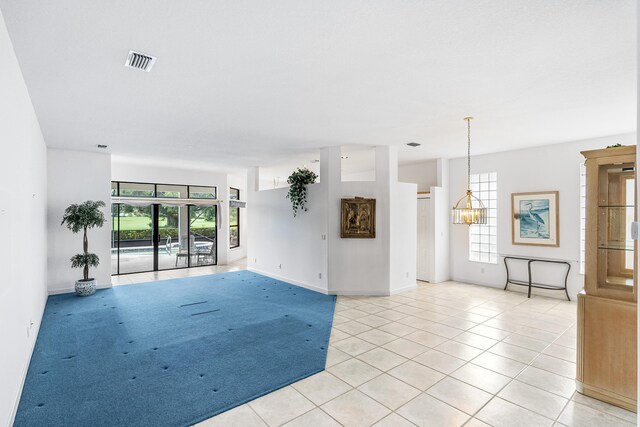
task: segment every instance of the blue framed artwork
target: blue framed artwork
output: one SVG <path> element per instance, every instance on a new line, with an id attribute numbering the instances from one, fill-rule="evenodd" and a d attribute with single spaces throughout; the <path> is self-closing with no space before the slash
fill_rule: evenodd
<path id="1" fill-rule="evenodd" d="M 559 195 L 558 191 L 542 192 L 512 193 L 512 243 L 516 245 L 559 246 Z"/>

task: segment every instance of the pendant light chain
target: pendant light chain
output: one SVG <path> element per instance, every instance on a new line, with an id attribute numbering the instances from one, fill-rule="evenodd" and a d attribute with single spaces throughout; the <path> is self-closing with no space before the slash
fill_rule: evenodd
<path id="1" fill-rule="evenodd" d="M 468 128 L 468 148 L 467 157 L 468 163 L 467 161 L 468 169 L 468 190 L 472 189 L 471 188 L 470 183 L 470 124 L 471 118 L 467 118 Z"/>
<path id="2" fill-rule="evenodd" d="M 470 144 L 471 146 L 470 127 L 470 121 L 474 118 L 469 116 L 464 118 L 467 122 L 467 183 L 468 185 L 466 195 L 460 198 L 453 208 L 452 213 L 452 222 L 455 224 L 463 224 L 467 225 L 478 224 L 487 224 L 487 210 L 482 201 L 472 194 L 471 187 Z"/>

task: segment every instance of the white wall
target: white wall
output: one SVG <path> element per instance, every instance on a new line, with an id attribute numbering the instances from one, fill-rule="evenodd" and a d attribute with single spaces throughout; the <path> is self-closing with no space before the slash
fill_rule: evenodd
<path id="1" fill-rule="evenodd" d="M 398 172 L 397 151 L 396 147 L 375 147 L 375 182 L 344 182 L 344 175 L 330 196 L 329 202 L 333 209 L 329 214 L 335 220 L 329 230 L 329 259 L 330 275 L 329 288 L 331 293 L 346 295 L 387 295 L 416 286 L 416 248 L 417 212 L 416 185 L 398 183 Z M 376 239 L 341 239 L 340 234 L 340 199 L 355 197 L 376 198 Z"/>
<path id="2" fill-rule="evenodd" d="M 289 188 L 283 188 L 260 191 L 249 191 L 248 198 L 248 242 L 247 265 L 248 269 L 322 292 L 327 292 L 328 271 L 324 254 L 328 243 L 322 238 L 326 233 L 326 206 L 323 201 L 325 191 L 321 184 L 307 185 L 307 200 L 308 212 L 299 212 L 295 218 L 292 213 L 291 202 L 286 197 Z M 252 170 L 248 174 L 251 180 L 258 171 Z"/>
<path id="3" fill-rule="evenodd" d="M 355 172 L 342 172 L 342 181 L 345 182 L 354 182 L 352 181 L 358 182 L 375 181 L 376 175 L 375 168 L 370 170 Z"/>
<path id="4" fill-rule="evenodd" d="M 390 244 L 391 240 L 390 225 L 390 213 L 388 201 L 389 188 L 380 185 L 376 182 L 342 182 L 338 193 L 332 197 L 329 214 L 338 219 L 337 226 L 329 228 L 329 253 L 330 277 L 329 288 L 331 293 L 340 294 L 365 295 L 389 295 L 390 261 Z M 376 239 L 362 239 L 340 238 L 341 199 L 353 197 L 376 198 Z"/>
<path id="5" fill-rule="evenodd" d="M 100 262 L 99 267 L 90 269 L 90 277 L 96 278 L 98 286 L 102 288 L 111 286 L 110 212 L 110 192 L 111 160 L 109 154 L 56 149 L 49 149 L 47 153 L 47 226 L 48 254 L 47 258 L 48 270 L 47 278 L 49 293 L 73 292 L 75 281 L 82 278 L 82 269 L 71 269 L 69 259 L 74 255 L 82 252 L 82 233 L 74 234 L 65 225 L 61 225 L 64 210 L 71 204 L 77 204 L 88 200 L 103 201 L 106 205 L 102 210 L 107 220 L 102 228 L 95 228 L 88 231 L 89 251 L 98 255 Z"/>
<path id="6" fill-rule="evenodd" d="M 632 145 L 636 143 L 636 134 L 620 135 L 479 156 L 472 158 L 472 173 L 497 172 L 498 204 L 498 240 L 498 252 L 501 256 L 506 254 L 563 259 L 573 261 L 569 281 L 569 294 L 573 300 L 583 285 L 583 276 L 579 273 L 580 239 L 580 188 L 579 165 L 584 160 L 579 151 L 604 147 L 614 144 Z M 559 190 L 560 236 L 560 247 L 550 247 L 512 245 L 511 214 L 511 193 Z M 453 279 L 458 281 L 502 287 L 506 279 L 505 268 L 500 257 L 497 265 L 468 261 L 468 227 L 463 225 L 451 225 L 451 235 L 450 260 Z M 450 160 L 450 199 L 451 205 L 466 192 L 466 158 Z M 562 298 L 564 294 L 557 291 L 534 290 L 534 293 L 549 295 Z M 510 289 L 523 291 L 524 287 L 510 286 Z"/>
<path id="7" fill-rule="evenodd" d="M 416 238 L 416 185 L 397 183 L 397 159 L 395 148 L 376 147 L 376 182 L 342 182 L 341 177 L 340 147 L 329 147 L 321 151 L 321 183 L 308 186 L 308 211 L 299 213 L 295 219 L 291 212 L 291 203 L 286 197 L 288 189 L 252 191 L 260 181 L 258 169 L 249 172 L 249 231 L 248 268 L 252 270 L 323 292 L 335 294 L 366 295 L 385 295 L 415 286 Z M 355 197 L 376 198 L 376 239 L 344 239 L 340 237 L 340 199 Z"/>
<path id="8" fill-rule="evenodd" d="M 222 265 L 247 257 L 247 212 L 249 207 L 241 209 L 240 220 L 240 247 L 229 250 L 229 211 L 228 207 L 229 193 L 229 187 L 239 188 L 241 200 L 246 201 L 247 193 L 246 176 L 239 174 L 229 174 L 212 170 L 187 168 L 181 168 L 178 164 L 174 167 L 163 166 L 136 162 L 135 159 L 119 158 L 113 158 L 111 164 L 111 176 L 110 181 L 125 181 L 185 185 L 216 186 L 218 192 L 217 197 L 226 202 L 220 205 L 218 216 L 218 227 L 217 235 L 218 243 L 217 264 Z"/>
<path id="9" fill-rule="evenodd" d="M 327 185 L 326 203 L 328 207 L 326 222 L 328 243 L 326 257 L 329 268 L 329 292 L 333 294 L 364 294 L 368 291 L 377 294 L 384 293 L 385 287 L 384 280 L 389 277 L 389 263 L 383 261 L 389 257 L 388 209 L 381 198 L 385 192 L 376 182 L 344 182 L 342 162 L 343 150 L 339 147 L 331 147 L 321 151 L 321 160 L 323 180 Z M 376 198 L 376 239 L 342 239 L 340 235 L 341 213 L 341 199 L 356 197 Z M 375 164 L 373 168 L 374 174 L 382 173 Z"/>
<path id="10" fill-rule="evenodd" d="M 398 181 L 417 184 L 417 192 L 425 192 L 430 193 L 430 198 L 427 204 L 427 227 L 425 239 L 425 243 L 429 249 L 427 253 L 428 259 L 425 263 L 428 267 L 428 275 L 423 279 L 433 283 L 438 283 L 450 279 L 449 252 L 449 216 L 450 212 L 448 184 L 449 180 L 448 159 L 436 159 L 407 165 L 399 165 L 398 170 Z"/>
<path id="11" fill-rule="evenodd" d="M 431 187 L 431 203 L 430 203 L 432 223 L 432 238 L 433 250 L 431 263 L 433 268 L 432 268 L 429 281 L 432 283 L 439 283 L 451 279 L 449 254 L 450 248 L 450 214 L 449 193 L 447 188 L 443 187 Z"/>
<path id="12" fill-rule="evenodd" d="M 0 425 L 7 426 L 12 424 L 47 297 L 46 272 L 46 250 L 47 244 L 46 221 L 46 146 L 2 16 L 0 11 L 0 105 L 0 144 L 2 155 L 2 167 L 0 171 L 0 180 L 5 184 L 0 187 L 0 234 L 2 241 L 0 248 L 0 269 L 2 273 L 2 282 L 0 286 L 0 340 L 2 344 L 0 352 Z"/>
<path id="13" fill-rule="evenodd" d="M 187 185 L 217 186 L 219 191 L 226 186 L 227 177 L 226 173 L 203 169 L 179 168 L 179 161 L 176 161 L 176 167 L 171 167 L 141 163 L 131 160 L 113 157 L 111 167 L 111 176 L 110 180 L 119 181 L 145 182 L 152 183 Z"/>
<path id="14" fill-rule="evenodd" d="M 390 199 L 390 227 L 391 231 L 390 272 L 390 293 L 393 294 L 416 287 L 417 228 L 417 185 L 409 183 L 396 183 L 391 186 Z"/>
<path id="15" fill-rule="evenodd" d="M 259 190 L 269 190 L 277 188 L 288 188 L 287 180 L 293 171 L 299 168 L 306 168 L 319 175 L 320 171 L 320 162 L 311 162 L 311 160 L 320 159 L 320 154 L 315 152 L 300 156 L 296 156 L 278 165 L 266 166 L 259 167 Z"/>
<path id="16" fill-rule="evenodd" d="M 428 161 L 405 165 L 400 165 L 398 168 L 398 181 L 405 183 L 413 183 L 417 184 L 417 192 L 429 192 L 431 187 L 439 185 L 438 182 L 437 160 L 430 160 Z"/>

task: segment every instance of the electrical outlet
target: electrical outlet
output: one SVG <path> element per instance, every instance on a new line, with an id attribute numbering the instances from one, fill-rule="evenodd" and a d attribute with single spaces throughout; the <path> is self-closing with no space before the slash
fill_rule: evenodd
<path id="1" fill-rule="evenodd" d="M 278 267 L 280 269 L 282 269 L 282 264 L 279 264 Z"/>
<path id="2" fill-rule="evenodd" d="M 257 258 L 254 258 L 254 263 L 257 263 Z"/>
<path id="3" fill-rule="evenodd" d="M 321 279 L 322 279 L 322 273 L 318 273 L 318 278 Z"/>

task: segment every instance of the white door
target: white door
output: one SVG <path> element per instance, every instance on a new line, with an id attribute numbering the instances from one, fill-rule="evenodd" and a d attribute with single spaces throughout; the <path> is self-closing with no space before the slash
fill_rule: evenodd
<path id="1" fill-rule="evenodd" d="M 429 280 L 429 257 L 433 255 L 430 253 L 429 234 L 428 230 L 429 224 L 430 199 L 425 198 L 417 199 L 417 270 L 416 277 L 418 280 L 427 281 Z"/>

